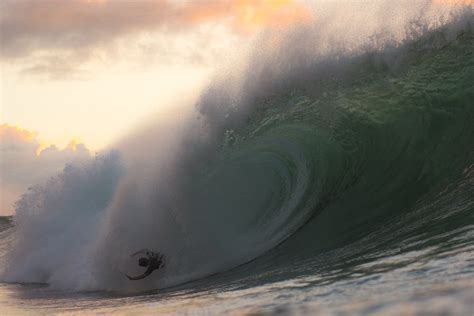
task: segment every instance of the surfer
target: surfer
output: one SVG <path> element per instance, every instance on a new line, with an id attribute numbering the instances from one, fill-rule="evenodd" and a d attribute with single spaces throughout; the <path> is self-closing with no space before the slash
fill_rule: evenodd
<path id="1" fill-rule="evenodd" d="M 131 255 L 132 257 L 140 253 L 145 253 L 146 257 L 140 257 L 138 260 L 138 265 L 142 267 L 147 267 L 147 270 L 141 275 L 133 277 L 133 276 L 126 275 L 129 280 L 138 280 L 143 279 L 149 275 L 154 271 L 160 268 L 164 267 L 164 255 L 146 250 L 141 250 Z"/>

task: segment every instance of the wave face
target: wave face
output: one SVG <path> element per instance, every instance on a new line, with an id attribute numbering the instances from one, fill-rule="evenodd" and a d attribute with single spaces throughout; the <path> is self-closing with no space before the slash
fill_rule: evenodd
<path id="1" fill-rule="evenodd" d="M 244 270 L 246 275 L 279 269 L 290 271 L 280 277 L 286 278 L 299 273 L 314 273 L 314 265 L 303 264 L 316 257 L 318 269 L 339 264 L 320 256 L 329 251 L 337 251 L 340 263 L 357 258 L 365 260 L 430 246 L 437 241 L 452 238 L 474 226 L 474 89 L 474 39 L 472 10 L 463 13 L 450 24 L 420 32 L 399 42 L 368 49 L 319 55 L 291 65 L 290 70 L 274 70 L 271 63 L 261 66 L 257 57 L 240 78 L 239 93 L 225 86 L 238 85 L 225 78 L 210 85 L 198 102 L 199 120 L 192 115 L 158 128 L 152 141 L 133 141 L 117 152 L 99 156 L 82 165 L 70 166 L 46 184 L 33 187 L 18 203 L 14 226 L 8 225 L 8 247 L 2 281 L 47 283 L 56 288 L 134 292 L 171 286 L 222 272 L 251 261 Z M 140 283 L 126 280 L 123 273 L 137 273 L 135 260 L 128 255 L 144 247 L 160 251 L 167 255 L 167 268 Z"/>

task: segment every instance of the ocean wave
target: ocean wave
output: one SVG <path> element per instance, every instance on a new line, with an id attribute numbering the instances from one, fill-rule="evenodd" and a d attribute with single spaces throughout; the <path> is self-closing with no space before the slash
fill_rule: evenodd
<path id="1" fill-rule="evenodd" d="M 294 265 L 329 252 L 338 252 L 339 263 L 374 258 L 410 250 L 416 244 L 430 244 L 431 239 L 451 236 L 472 224 L 474 185 L 474 90 L 474 38 L 472 26 L 472 10 L 466 10 L 447 25 L 424 29 L 421 33 L 398 42 L 361 50 L 342 50 L 337 55 L 325 53 L 275 73 L 270 62 L 255 75 L 251 71 L 254 64 L 238 80 L 245 81 L 224 90 L 226 79 L 217 81 L 204 92 L 197 105 L 200 117 L 188 116 L 172 127 L 162 126 L 156 134 L 164 137 L 146 142 L 141 151 L 127 150 L 100 155 L 81 165 L 68 165 L 61 174 L 27 192 L 17 204 L 13 230 L 8 234 L 12 239 L 1 280 L 11 282 L 41 282 L 58 288 L 136 292 L 171 286 L 229 270 L 247 263 L 246 274 L 279 268 L 303 272 Z M 132 283 L 123 276 L 137 268 L 131 254 L 142 247 L 163 252 L 167 258 L 167 267 L 140 283 Z M 320 268 L 337 266 L 338 262 L 317 259 Z"/>

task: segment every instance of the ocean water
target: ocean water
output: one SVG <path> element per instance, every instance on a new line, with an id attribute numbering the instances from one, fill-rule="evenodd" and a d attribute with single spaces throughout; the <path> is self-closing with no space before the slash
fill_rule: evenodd
<path id="1" fill-rule="evenodd" d="M 291 69 L 275 69 L 255 58 L 239 81 L 223 77 L 206 88 L 195 107 L 199 115 L 191 115 L 153 129 L 157 136 L 146 142 L 140 134 L 117 149 L 79 164 L 66 166 L 62 173 L 28 190 L 16 204 L 17 215 L 0 221 L 0 304 L 3 314 L 119 313 L 124 314 L 295 314 L 472 315 L 474 311 L 474 36 L 472 9 L 466 9 L 446 24 L 419 29 L 406 39 L 361 50 L 332 53 L 291 63 Z M 131 282 L 123 274 L 140 272 L 130 254 L 143 247 L 165 253 L 167 266 L 143 281 Z"/>

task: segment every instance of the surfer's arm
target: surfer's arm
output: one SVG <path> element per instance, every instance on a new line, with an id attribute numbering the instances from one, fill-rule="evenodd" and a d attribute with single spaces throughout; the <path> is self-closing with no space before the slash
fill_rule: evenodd
<path id="1" fill-rule="evenodd" d="M 146 248 L 141 250 L 140 250 L 130 255 L 132 257 L 137 256 L 135 255 L 143 253 L 146 254 L 148 257 L 149 253 L 152 253 L 147 249 Z"/>
<path id="2" fill-rule="evenodd" d="M 155 269 L 149 267 L 142 275 L 137 276 L 133 277 L 133 276 L 126 275 L 129 280 L 138 280 L 146 278 L 146 277 L 152 273 Z"/>
<path id="3" fill-rule="evenodd" d="M 130 280 L 139 280 L 144 278 L 148 275 L 145 274 L 143 274 L 139 276 L 132 276 L 126 275 L 126 277 Z"/>

